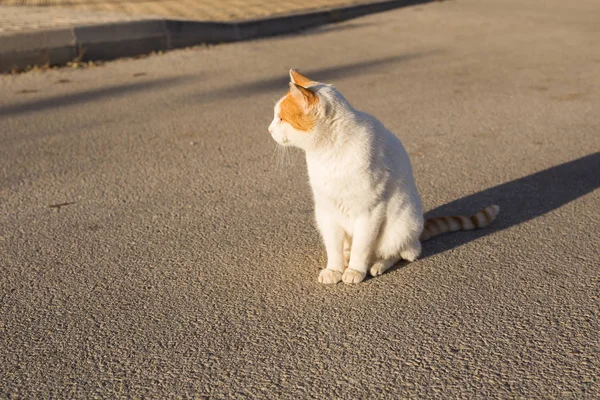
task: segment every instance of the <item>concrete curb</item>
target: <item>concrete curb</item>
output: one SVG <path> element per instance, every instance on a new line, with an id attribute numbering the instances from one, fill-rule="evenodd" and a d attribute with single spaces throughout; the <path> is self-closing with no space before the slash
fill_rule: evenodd
<path id="1" fill-rule="evenodd" d="M 331 23 L 339 22 L 365 15 L 429 2 L 434 0 L 387 0 L 378 2 L 305 13 L 234 22 L 209 22 L 163 19 L 131 21 L 88 26 L 81 26 L 0 36 L 0 73 L 22 69 L 32 65 L 63 65 L 79 57 L 81 61 L 106 60 L 203 44 L 211 44 L 240 41 L 290 33 Z"/>

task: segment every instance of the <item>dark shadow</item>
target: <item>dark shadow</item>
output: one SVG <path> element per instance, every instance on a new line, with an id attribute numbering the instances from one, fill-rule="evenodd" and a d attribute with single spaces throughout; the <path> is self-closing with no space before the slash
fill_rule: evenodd
<path id="1" fill-rule="evenodd" d="M 360 28 L 376 25 L 375 23 L 371 22 L 348 22 L 344 23 L 325 25 L 314 28 L 310 28 L 296 33 L 296 35 L 301 36 L 310 36 L 329 33 L 333 32 L 337 33 L 338 32 L 352 30 Z"/>
<path id="2" fill-rule="evenodd" d="M 12 116 L 51 109 L 59 108 L 93 101 L 105 97 L 113 97 L 130 93 L 151 90 L 170 85 L 182 83 L 191 79 L 190 77 L 175 77 L 171 78 L 165 78 L 148 81 L 137 81 L 134 83 L 124 84 L 89 90 L 81 92 L 71 93 L 54 96 L 28 102 L 9 105 L 0 108 L 0 116 Z"/>
<path id="3" fill-rule="evenodd" d="M 489 234 L 500 231 L 525 222 L 552 211 L 570 202 L 591 192 L 600 187 L 600 151 L 581 158 L 487 189 L 451 202 L 436 208 L 426 213 L 426 217 L 449 215 L 470 215 L 478 210 L 491 204 L 496 204 L 500 206 L 500 212 L 496 220 L 489 226 L 483 229 L 466 232 L 460 232 L 443 235 L 423 244 L 422 259 L 452 249 Z"/>
<path id="4" fill-rule="evenodd" d="M 344 77 L 364 74 L 368 71 L 375 70 L 389 64 L 395 64 L 440 53 L 439 49 L 426 52 L 417 52 L 354 63 L 319 69 L 303 69 L 299 66 L 299 70 L 311 78 L 321 82 L 328 83 Z M 253 82 L 240 84 L 226 88 L 218 89 L 193 95 L 195 101 L 210 101 L 220 99 L 228 99 L 242 97 L 259 93 L 274 92 L 284 94 L 288 87 L 289 77 L 284 71 L 276 77 Z"/>

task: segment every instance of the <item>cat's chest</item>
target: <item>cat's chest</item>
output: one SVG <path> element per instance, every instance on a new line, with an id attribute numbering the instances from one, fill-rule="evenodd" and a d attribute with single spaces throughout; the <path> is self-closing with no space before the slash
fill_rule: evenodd
<path id="1" fill-rule="evenodd" d="M 310 182 L 312 187 L 329 196 L 336 196 L 340 195 L 345 196 L 352 195 L 353 190 L 352 190 L 359 178 L 356 173 L 351 167 L 343 164 L 339 165 L 315 165 L 312 163 L 308 165 L 308 171 Z"/>
<path id="2" fill-rule="evenodd" d="M 356 171 L 349 167 L 329 168 L 325 168 L 321 165 L 313 168 L 309 168 L 309 175 L 311 186 L 315 195 L 315 200 L 320 203 L 327 205 L 333 210 L 337 210 L 343 215 L 349 216 L 358 211 L 361 206 L 365 202 L 365 198 L 369 197 L 368 188 L 364 177 L 360 176 Z"/>

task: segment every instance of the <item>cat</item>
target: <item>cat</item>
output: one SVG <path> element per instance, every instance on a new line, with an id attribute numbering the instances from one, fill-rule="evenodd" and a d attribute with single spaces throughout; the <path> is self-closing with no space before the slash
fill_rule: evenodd
<path id="1" fill-rule="evenodd" d="M 372 276 L 378 276 L 402 259 L 412 262 L 421 254 L 421 242 L 443 233 L 484 227 L 493 222 L 499 211 L 498 205 L 490 205 L 470 217 L 457 216 L 433 218 L 424 221 L 421 202 L 414 179 L 408 154 L 398 138 L 373 116 L 353 108 L 339 91 L 332 85 L 313 81 L 296 70 L 291 68 L 289 90 L 274 106 L 274 118 L 268 129 L 273 139 L 282 146 L 295 146 L 305 151 L 309 180 L 314 197 L 316 222 L 325 246 L 327 257 L 326 267 L 320 271 L 318 281 L 325 284 L 334 284 L 342 281 L 348 284 L 359 283 L 365 279 L 367 272 Z"/>

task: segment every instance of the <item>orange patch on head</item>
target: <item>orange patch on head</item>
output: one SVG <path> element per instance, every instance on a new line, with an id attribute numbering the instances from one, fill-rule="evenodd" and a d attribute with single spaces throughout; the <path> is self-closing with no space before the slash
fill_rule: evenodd
<path id="1" fill-rule="evenodd" d="M 290 69 L 290 78 L 293 83 L 295 83 L 300 86 L 305 88 L 312 85 L 316 83 L 298 72 L 294 69 Z"/>
<path id="2" fill-rule="evenodd" d="M 307 107 L 290 91 L 285 97 L 280 104 L 280 110 L 279 117 L 284 121 L 288 123 L 297 130 L 306 131 L 310 131 L 315 125 L 315 119 L 311 112 L 312 106 L 318 102 L 318 98 L 313 93 L 311 98 L 306 100 Z"/>

